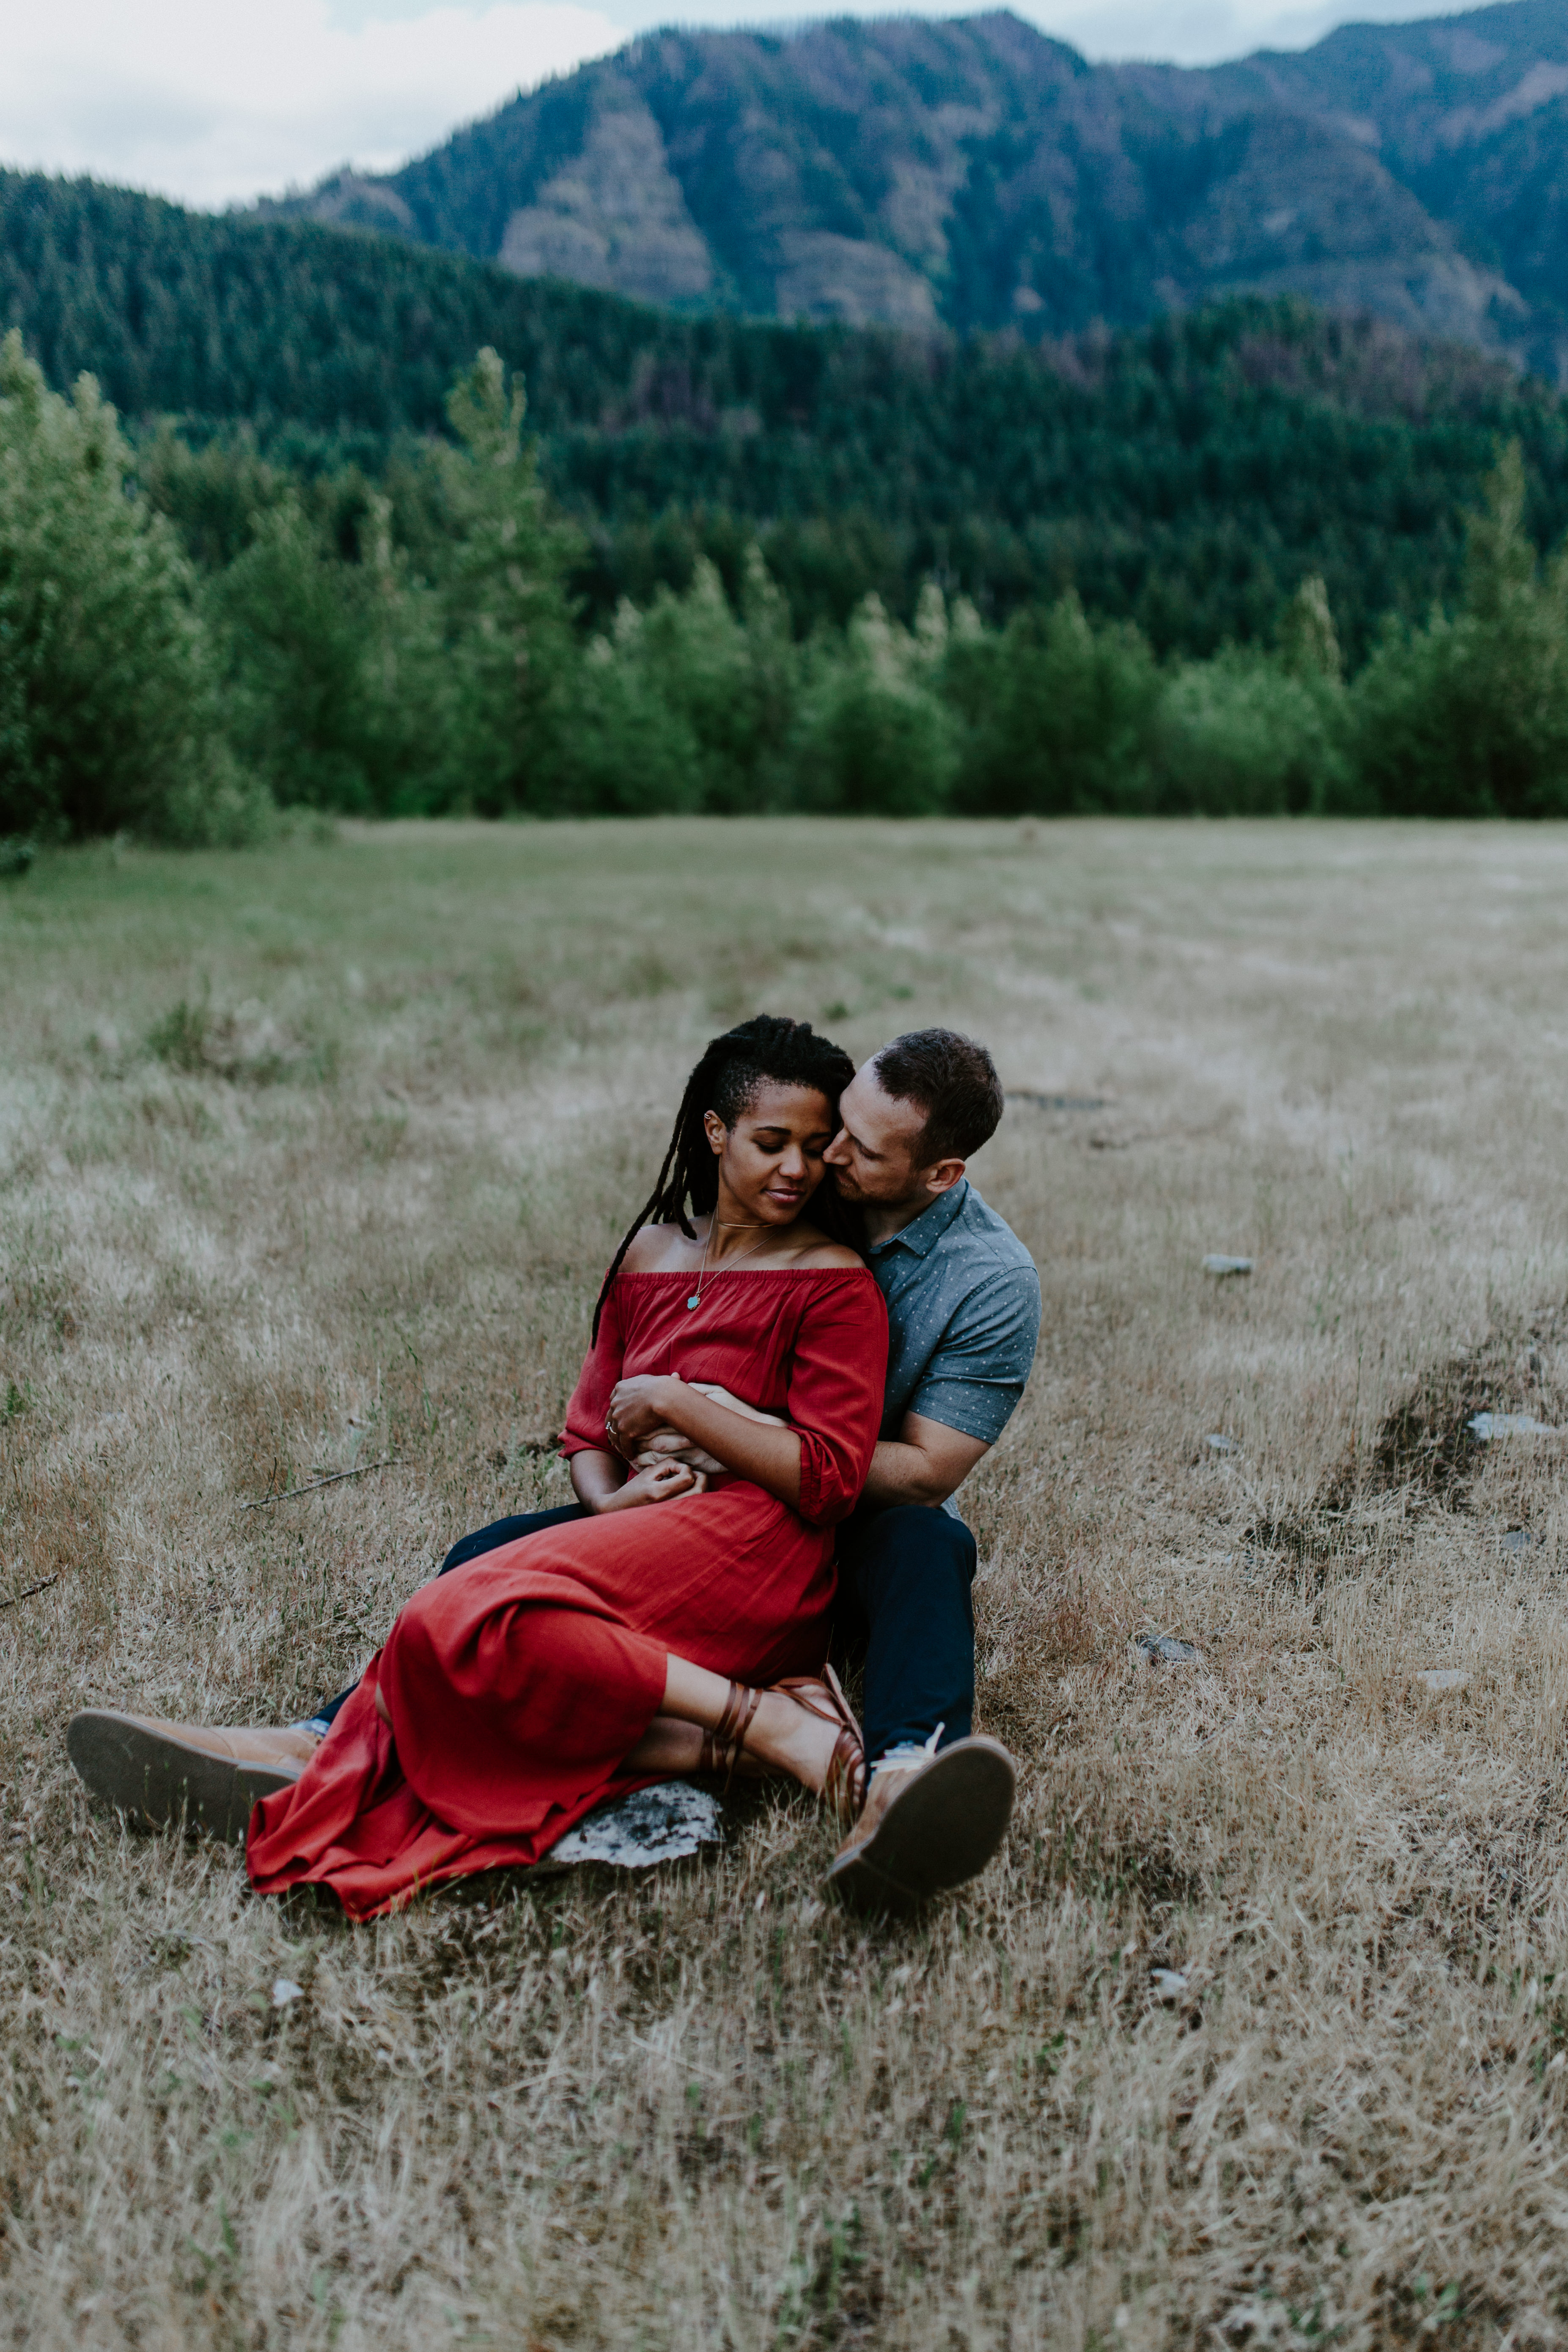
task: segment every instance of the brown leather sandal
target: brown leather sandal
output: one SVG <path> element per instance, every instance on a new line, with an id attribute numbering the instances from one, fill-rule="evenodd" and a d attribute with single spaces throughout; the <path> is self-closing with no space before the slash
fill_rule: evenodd
<path id="1" fill-rule="evenodd" d="M 791 1677 L 773 1687 L 820 1719 L 839 1725 L 838 1736 L 826 1774 L 822 1794 L 824 1803 L 846 1827 L 854 1823 L 864 1805 L 868 1777 L 863 1736 L 833 1668 L 825 1666 L 824 1678 Z"/>
<path id="2" fill-rule="evenodd" d="M 867 1766 L 862 1735 L 831 1666 L 825 1669 L 826 1679 L 798 1677 L 784 1679 L 766 1695 L 784 1696 L 818 1718 L 838 1726 L 838 1734 L 825 1778 L 822 1801 L 844 1825 L 853 1824 L 863 1806 L 867 1783 Z M 719 1725 L 703 1736 L 697 1769 L 703 1773 L 723 1773 L 726 1789 L 738 1772 L 748 1778 L 773 1777 L 776 1769 L 746 1752 L 744 1742 L 764 1692 L 732 1681 Z"/>
<path id="3" fill-rule="evenodd" d="M 763 1695 L 762 1691 L 731 1680 L 726 1704 L 717 1726 L 703 1734 L 697 1769 L 703 1774 L 722 1774 L 727 1790 L 742 1762 L 745 1739 Z M 746 1777 L 759 1777 L 768 1769 L 759 1759 L 746 1757 Z"/>

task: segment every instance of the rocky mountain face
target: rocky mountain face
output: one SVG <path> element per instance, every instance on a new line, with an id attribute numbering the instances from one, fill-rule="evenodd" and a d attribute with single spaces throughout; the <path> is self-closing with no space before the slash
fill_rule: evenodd
<path id="1" fill-rule="evenodd" d="M 1218 69 L 1095 66 L 1005 12 L 946 22 L 836 20 L 790 34 L 658 32 L 511 103 L 386 178 L 341 174 L 282 208 L 376 229 L 679 309 L 929 329 L 1015 329 L 1030 341 L 1147 318 L 1240 290 L 1287 293 L 1508 353 L 1555 379 L 1568 374 L 1568 15 L 1560 0 L 1509 0 L 1509 4 L 1412 25 L 1342 27 L 1303 54 L 1264 53 Z"/>

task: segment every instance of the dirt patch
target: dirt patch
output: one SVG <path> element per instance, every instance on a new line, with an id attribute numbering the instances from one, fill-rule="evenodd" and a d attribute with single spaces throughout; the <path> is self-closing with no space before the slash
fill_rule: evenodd
<path id="1" fill-rule="evenodd" d="M 1364 1548 L 1363 1515 L 1368 1506 L 1401 1495 L 1412 1503 L 1458 1513 L 1468 1510 L 1473 1487 L 1489 1449 L 1470 1425 L 1480 1413 L 1531 1413 L 1548 1422 L 1556 1416 L 1547 1405 L 1546 1367 L 1551 1352 L 1568 1331 L 1568 1305 L 1544 1310 L 1524 1326 L 1498 1331 L 1421 1374 L 1383 1419 L 1369 1448 L 1347 1448 L 1305 1513 L 1259 1518 L 1243 1531 L 1243 1557 L 1255 1571 L 1269 1568 L 1309 1591 L 1320 1590 L 1336 1550 Z"/>
<path id="2" fill-rule="evenodd" d="M 1469 1424 L 1479 1413 L 1538 1412 L 1543 1402 L 1545 1360 L 1568 1327 L 1568 1307 L 1559 1306 L 1540 1313 L 1525 1328 L 1494 1332 L 1475 1348 L 1458 1351 L 1444 1364 L 1423 1375 L 1381 1423 L 1369 1454 L 1359 1463 L 1352 1454 L 1336 1469 L 1325 1507 L 1345 1510 L 1362 1495 L 1410 1491 L 1456 1511 L 1468 1507 L 1470 1489 L 1487 1450 Z"/>

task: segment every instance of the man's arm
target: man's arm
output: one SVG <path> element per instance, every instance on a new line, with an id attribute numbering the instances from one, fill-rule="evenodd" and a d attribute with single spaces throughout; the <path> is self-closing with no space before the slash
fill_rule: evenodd
<path id="1" fill-rule="evenodd" d="M 911 1412 L 905 1416 L 898 1439 L 877 1444 L 862 1499 L 879 1508 L 908 1504 L 939 1507 L 951 1496 L 990 1447 L 990 1441 L 971 1436 L 928 1417 Z"/>
<path id="2" fill-rule="evenodd" d="M 912 1393 L 897 1438 L 877 1444 L 864 1499 L 879 1508 L 906 1504 L 941 1507 L 1001 1434 L 1023 1394 L 1041 1323 L 1038 1275 L 1027 1261 L 997 1270 L 970 1289 L 959 1303 Z"/>

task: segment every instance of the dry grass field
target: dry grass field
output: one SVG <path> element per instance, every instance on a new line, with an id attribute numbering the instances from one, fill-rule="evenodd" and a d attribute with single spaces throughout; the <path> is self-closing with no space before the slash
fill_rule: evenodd
<path id="1" fill-rule="evenodd" d="M 47 859 L 0 898 L 0 2341 L 56 2347 L 620 2347 L 692 2352 L 801 2347 L 1542 2346 L 1568 2336 L 1567 1448 L 1544 1436 L 1474 1442 L 1478 1409 L 1568 1423 L 1568 835 L 1407 828 L 664 824 L 386 829 L 223 857 L 106 848 Z M 62 1734 L 87 1701 L 243 1721 L 296 1716 L 347 1677 L 458 1533 L 563 1488 L 549 1453 L 604 1259 L 657 1160 L 680 1076 L 710 1031 L 759 1006 L 808 1013 L 857 1049 L 931 1020 L 985 1035 L 1018 1097 L 975 1172 L 1040 1261 L 1046 1331 L 1027 1402 L 965 1498 L 981 1539 L 982 1721 L 1019 1752 L 1022 1798 L 1005 1860 L 925 1923 L 870 1932 L 818 1899 L 832 1834 L 803 1798 L 751 1801 L 722 1851 L 648 1874 L 488 1879 L 363 1929 L 314 1905 L 253 1900 L 231 1851 L 125 1832 L 73 1782 Z M 391 1455 L 392 1465 L 270 1508 L 240 1507 L 286 1485 Z M 1142 1632 L 1189 1640 L 1194 1664 L 1133 1664 Z M 1205 1277 L 1213 1250 L 1253 1255 L 1251 1277 Z"/>

